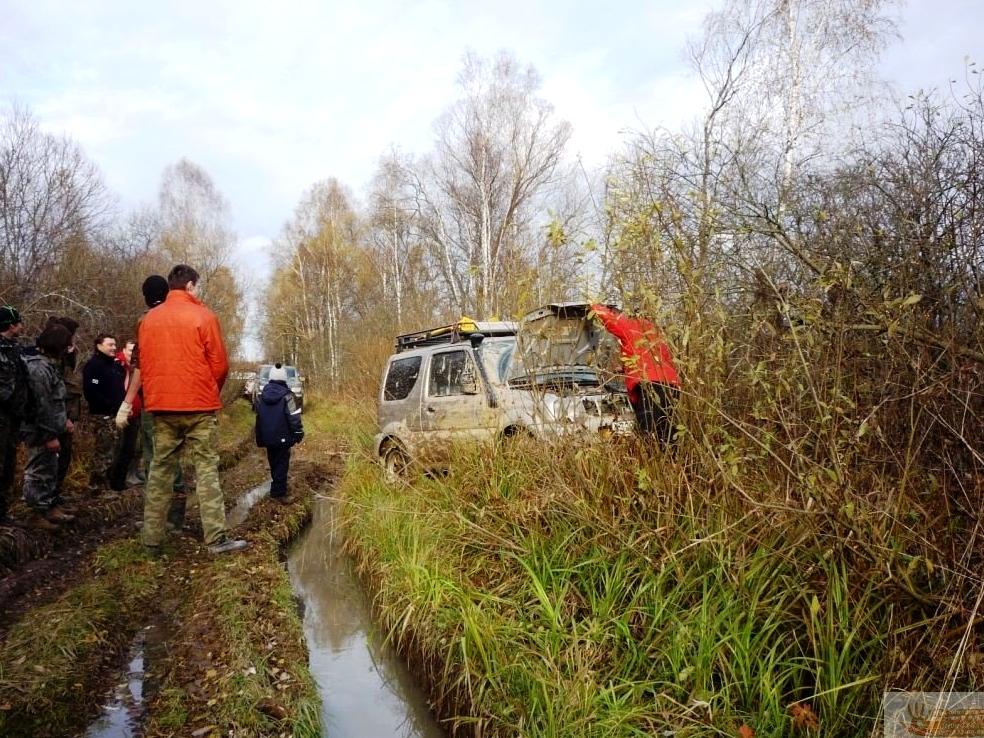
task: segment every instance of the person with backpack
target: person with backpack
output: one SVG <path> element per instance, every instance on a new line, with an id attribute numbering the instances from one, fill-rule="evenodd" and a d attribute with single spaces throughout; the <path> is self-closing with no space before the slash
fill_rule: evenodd
<path id="1" fill-rule="evenodd" d="M 26 366 L 21 356 L 17 340 L 24 328 L 20 313 L 12 306 L 1 306 L 0 311 L 0 525 L 7 524 L 8 502 L 9 494 L 13 486 L 16 460 L 16 452 L 21 422 L 28 415 L 31 403 L 30 387 Z"/>
<path id="2" fill-rule="evenodd" d="M 70 332 L 63 325 L 48 323 L 36 340 L 38 353 L 24 358 L 33 399 L 33 413 L 23 421 L 21 435 L 27 446 L 27 458 L 23 479 L 23 493 L 25 501 L 32 512 L 31 527 L 57 532 L 60 523 L 72 522 L 74 516 L 58 509 L 58 496 L 57 485 L 60 444 L 59 438 L 64 432 L 74 432 L 74 425 L 67 416 L 65 404 L 66 392 L 60 361 L 71 340 Z"/>
<path id="3" fill-rule="evenodd" d="M 255 431 L 257 446 L 266 449 L 271 475 L 270 497 L 284 504 L 289 502 L 287 480 L 292 447 L 301 441 L 304 435 L 301 414 L 293 394 L 287 384 L 287 373 L 282 364 L 278 363 L 270 369 L 269 379 L 255 405 L 256 414 Z"/>

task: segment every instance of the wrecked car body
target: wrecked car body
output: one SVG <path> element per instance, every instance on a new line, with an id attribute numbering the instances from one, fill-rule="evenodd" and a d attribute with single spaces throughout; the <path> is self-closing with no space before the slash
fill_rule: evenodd
<path id="1" fill-rule="evenodd" d="M 580 434 L 590 437 L 632 433 L 633 421 L 623 385 L 599 363 L 614 349 L 605 334 L 588 319 L 588 305 L 579 303 L 547 306 L 524 317 L 519 323 L 462 321 L 453 325 L 397 337 L 396 350 L 384 368 L 378 404 L 379 431 L 374 448 L 389 477 L 400 476 L 411 463 L 424 469 L 447 468 L 455 445 L 462 442 L 489 443 L 519 435 L 541 438 L 556 438 Z"/>

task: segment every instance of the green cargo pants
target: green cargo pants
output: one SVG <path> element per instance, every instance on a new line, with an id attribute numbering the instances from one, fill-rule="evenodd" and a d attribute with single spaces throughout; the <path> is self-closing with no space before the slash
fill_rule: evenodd
<path id="1" fill-rule="evenodd" d="M 91 455 L 90 464 L 89 487 L 91 492 L 95 492 L 110 488 L 111 471 L 119 451 L 120 443 L 120 432 L 115 423 L 115 416 L 90 415 L 89 422 L 95 442 Z"/>
<path id="2" fill-rule="evenodd" d="M 224 501 L 218 476 L 217 419 L 215 412 L 179 414 L 155 413 L 153 419 L 154 455 L 145 489 L 143 543 L 148 546 L 160 546 L 165 536 L 165 522 L 172 495 L 172 487 L 182 448 L 186 447 L 195 468 L 198 499 L 205 543 L 212 544 L 222 539 L 226 531 Z"/>

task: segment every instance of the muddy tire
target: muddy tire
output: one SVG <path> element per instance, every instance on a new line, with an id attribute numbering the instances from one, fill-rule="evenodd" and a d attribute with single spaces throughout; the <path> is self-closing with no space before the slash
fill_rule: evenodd
<path id="1" fill-rule="evenodd" d="M 391 444 L 384 449 L 381 456 L 381 464 L 382 464 L 386 481 L 392 483 L 408 481 L 410 476 L 410 460 L 407 454 L 397 445 Z"/>

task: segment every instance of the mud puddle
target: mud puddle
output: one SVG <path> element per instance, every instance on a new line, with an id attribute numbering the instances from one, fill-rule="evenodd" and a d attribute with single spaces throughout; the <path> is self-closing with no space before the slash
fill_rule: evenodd
<path id="1" fill-rule="evenodd" d="M 325 735 L 335 738 L 390 738 L 437 738 L 445 735 L 430 711 L 426 698 L 400 657 L 384 641 L 383 634 L 373 627 L 369 607 L 350 560 L 341 550 L 341 536 L 335 525 L 332 501 L 320 499 L 315 504 L 312 523 L 288 552 L 288 569 L 293 590 L 304 606 L 303 624 L 310 656 L 310 670 L 317 684 L 322 700 L 322 725 Z"/>
<path id="2" fill-rule="evenodd" d="M 84 734 L 84 738 L 137 738 L 143 734 L 143 723 L 145 715 L 144 687 L 145 667 L 145 651 L 147 628 L 138 632 L 130 646 L 126 669 L 119 679 L 111 696 L 103 706 L 99 717 L 89 727 Z"/>
<path id="3" fill-rule="evenodd" d="M 226 520 L 227 527 L 231 529 L 236 527 L 243 523 L 247 518 L 251 509 L 262 499 L 270 494 L 271 481 L 269 480 L 264 483 L 251 489 L 239 497 L 236 503 L 231 510 L 227 513 Z"/>

